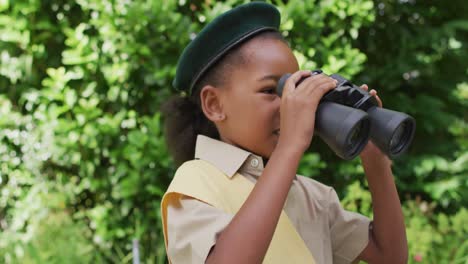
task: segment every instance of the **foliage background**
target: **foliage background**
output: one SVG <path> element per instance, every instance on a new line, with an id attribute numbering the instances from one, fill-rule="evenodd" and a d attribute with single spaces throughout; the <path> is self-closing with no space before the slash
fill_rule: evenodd
<path id="1" fill-rule="evenodd" d="M 127 263 L 133 260 L 132 245 L 138 244 L 141 263 L 165 263 L 165 256 L 159 211 L 159 202 L 175 170 L 164 144 L 159 106 L 170 96 L 177 58 L 183 48 L 209 20 L 243 1 L 232 0 L 223 2 L 207 0 L 188 1 L 140 0 L 136 1 L 88 0 L 0 0 L 0 262 L 9 263 Z M 303 68 L 321 68 L 330 73 L 338 72 L 359 84 L 364 83 L 379 91 L 386 107 L 409 113 L 416 118 L 418 126 L 414 144 L 406 156 L 394 161 L 394 172 L 405 211 L 411 263 L 468 263 L 468 142 L 467 138 L 468 72 L 468 6 L 464 1 L 366 0 L 322 0 L 304 1 L 274 1 L 282 12 L 282 33 L 288 38 Z M 371 203 L 359 161 L 346 162 L 339 160 L 320 142 L 316 141 L 301 163 L 300 173 L 313 177 L 336 188 L 346 208 L 371 216 Z"/>

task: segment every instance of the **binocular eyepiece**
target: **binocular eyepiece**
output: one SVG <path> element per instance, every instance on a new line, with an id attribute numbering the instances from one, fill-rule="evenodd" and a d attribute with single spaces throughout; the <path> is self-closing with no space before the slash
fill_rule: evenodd
<path id="1" fill-rule="evenodd" d="M 359 155 L 367 143 L 370 138 L 382 152 L 391 158 L 397 157 L 404 153 L 410 145 L 413 139 L 416 125 L 414 118 L 404 113 L 378 107 L 378 101 L 366 91 L 355 85 L 338 74 L 333 74 L 329 76 L 338 81 L 337 87 L 324 95 L 321 100 L 316 111 L 315 132 L 338 156 L 346 160 L 352 159 Z M 286 81 L 292 74 L 285 74 L 280 79 L 277 86 L 277 92 L 280 97 Z M 323 74 L 322 70 L 314 70 L 311 74 Z M 305 79 L 302 79 L 296 84 L 298 85 Z"/>

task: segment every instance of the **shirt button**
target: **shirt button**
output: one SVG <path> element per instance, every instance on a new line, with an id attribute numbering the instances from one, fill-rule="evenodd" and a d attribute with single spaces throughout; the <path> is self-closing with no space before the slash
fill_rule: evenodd
<path id="1" fill-rule="evenodd" d="M 259 164 L 259 163 L 258 159 L 255 158 L 251 160 L 250 163 L 252 167 L 256 168 Z"/>

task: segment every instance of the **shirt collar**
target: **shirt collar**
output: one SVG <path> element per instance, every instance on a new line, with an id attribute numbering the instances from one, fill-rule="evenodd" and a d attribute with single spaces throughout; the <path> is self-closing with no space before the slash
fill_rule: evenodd
<path id="1" fill-rule="evenodd" d="M 195 158 L 207 161 L 225 173 L 230 178 L 237 172 L 246 172 L 258 177 L 260 176 L 264 168 L 263 162 L 262 158 L 245 150 L 225 142 L 207 137 L 203 135 L 198 135 L 197 138 L 195 150 Z"/>

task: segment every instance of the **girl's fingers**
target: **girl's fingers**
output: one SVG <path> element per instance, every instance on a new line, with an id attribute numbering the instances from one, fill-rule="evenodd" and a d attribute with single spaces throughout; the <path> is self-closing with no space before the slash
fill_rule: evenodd
<path id="1" fill-rule="evenodd" d="M 377 95 L 375 95 L 376 98 L 378 102 L 380 108 L 381 107 L 382 109 L 383 105 L 383 104 L 379 96 Z"/>
<path id="2" fill-rule="evenodd" d="M 371 90 L 369 93 L 376 98 L 376 99 L 378 103 L 379 107 L 382 107 L 383 106 L 382 102 L 380 98 L 377 94 L 377 91 L 375 90 Z"/>
<path id="3" fill-rule="evenodd" d="M 304 94 L 311 94 L 316 92 L 315 90 L 319 87 L 325 84 L 326 85 L 331 85 L 335 87 L 336 87 L 336 81 L 328 77 L 322 75 L 322 76 L 316 75 L 318 76 L 312 76 L 304 81 L 298 88 L 297 87 L 299 93 L 300 92 Z"/>
<path id="4" fill-rule="evenodd" d="M 311 75 L 311 72 L 306 70 L 302 70 L 293 74 L 289 77 L 285 83 L 285 86 L 283 90 L 283 95 L 287 95 L 293 92 L 296 88 L 296 83 L 301 79 L 304 77 L 307 77 Z"/>
<path id="5" fill-rule="evenodd" d="M 369 93 L 370 95 L 375 97 L 378 103 L 379 107 L 383 107 L 383 104 L 380 98 L 377 94 L 377 91 L 373 89 L 369 91 Z M 366 84 L 364 84 L 359 87 L 366 91 L 368 91 L 369 88 L 368 87 Z"/>
<path id="6" fill-rule="evenodd" d="M 328 80 L 316 85 L 315 89 L 309 89 L 308 94 L 314 94 L 314 95 L 319 97 L 319 99 L 327 92 L 335 88 L 336 88 L 337 82 L 334 80 Z"/>

